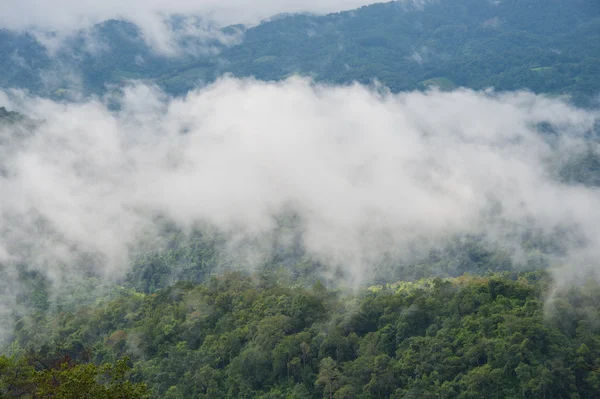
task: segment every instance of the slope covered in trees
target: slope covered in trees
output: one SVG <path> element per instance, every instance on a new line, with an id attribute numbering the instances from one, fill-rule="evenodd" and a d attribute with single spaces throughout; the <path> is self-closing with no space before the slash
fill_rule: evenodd
<path id="1" fill-rule="evenodd" d="M 600 88 L 596 80 L 599 54 L 600 9 L 597 3 L 589 1 L 522 1 L 504 0 L 500 2 L 451 0 L 447 1 L 423 2 L 421 6 L 409 6 L 404 2 L 394 2 L 364 7 L 358 10 L 321 17 L 294 16 L 261 25 L 247 32 L 244 43 L 224 51 L 224 55 L 233 65 L 229 68 L 233 73 L 272 79 L 291 73 L 311 74 L 318 79 L 339 83 L 357 80 L 363 82 L 376 78 L 394 91 L 418 89 L 433 84 L 447 88 L 462 86 L 476 88 L 495 87 L 501 90 L 526 88 L 539 92 L 582 94 L 596 94 Z"/>
<path id="2" fill-rule="evenodd" d="M 549 267 L 552 256 L 567 251 L 569 231 L 524 231 L 515 241 L 516 258 L 507 249 L 490 247 L 484 237 L 455 235 L 435 249 L 408 261 L 385 257 L 369 267 L 360 287 L 344 288 L 344 265 L 334 270 L 310 257 L 299 238 L 302 228 L 292 214 L 279 218 L 267 255 L 251 267 L 229 247 L 226 236 L 205 230 L 183 231 L 167 226 L 157 234 L 161 244 L 137 255 L 123 278 L 109 282 L 93 271 L 98 260 L 81 256 L 71 274 L 49 275 L 26 262 L 38 255 L 35 248 L 26 248 L 10 279 L 0 279 L 0 290 L 12 300 L 0 308 L 0 398 L 256 398 L 271 399 L 462 398 L 592 398 L 600 396 L 600 287 L 595 279 L 578 284 L 553 279 Z M 382 3 L 325 16 L 283 15 L 252 27 L 231 26 L 220 32 L 238 41 L 181 39 L 182 52 L 175 56 L 158 55 L 145 41 L 142 32 L 132 23 L 110 20 L 70 37 L 54 53 L 43 47 L 32 33 L 0 31 L 0 88 L 16 87 L 59 99 L 105 93 L 133 78 L 156 83 L 168 93 L 179 95 L 228 73 L 265 80 L 279 80 L 297 74 L 336 84 L 377 80 L 394 91 L 457 87 L 519 89 L 569 97 L 587 105 L 600 91 L 600 3 L 594 0 L 435 0 Z M 593 136 L 588 146 L 551 163 L 550 178 L 570 187 L 600 187 L 600 159 Z M 19 150 L 17 136 L 30 137 L 37 123 L 0 106 L 0 156 Z M 0 179 L 14 172 L 0 168 Z M 0 259 L 0 275 L 9 271 Z M 18 289 L 7 284 L 18 281 Z"/>
<path id="3" fill-rule="evenodd" d="M 28 347 L 43 354 L 50 345 L 58 345 L 58 351 L 76 360 L 91 355 L 92 361 L 111 363 L 127 355 L 133 363 L 132 382 L 146 382 L 155 398 L 562 398 L 597 398 L 600 381 L 600 330 L 597 324 L 600 287 L 593 282 L 560 290 L 548 301 L 550 277 L 542 272 L 524 274 L 509 273 L 451 279 L 430 279 L 369 287 L 352 294 L 328 289 L 318 282 L 311 287 L 281 283 L 267 275 L 226 274 L 201 285 L 179 284 L 150 296 L 125 289 L 113 300 L 103 305 L 58 313 L 40 312 L 17 323 L 13 348 Z"/>

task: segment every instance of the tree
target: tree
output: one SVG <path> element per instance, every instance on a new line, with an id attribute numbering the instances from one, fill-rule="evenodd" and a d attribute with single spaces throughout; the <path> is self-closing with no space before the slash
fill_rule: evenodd
<path id="1" fill-rule="evenodd" d="M 319 372 L 316 383 L 317 385 L 321 385 L 324 387 L 324 391 L 328 393 L 329 399 L 332 399 L 335 392 L 340 386 L 341 373 L 337 367 L 336 363 L 330 356 L 321 360 L 319 368 Z"/>

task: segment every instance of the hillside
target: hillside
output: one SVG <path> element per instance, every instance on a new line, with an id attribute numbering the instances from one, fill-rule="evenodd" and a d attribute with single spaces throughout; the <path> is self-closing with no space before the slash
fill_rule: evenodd
<path id="1" fill-rule="evenodd" d="M 577 100 L 587 99 L 600 91 L 598 79 L 600 61 L 600 4 L 591 0 L 566 1 L 504 0 L 495 2 L 474 0 L 443 0 L 409 5 L 405 2 L 382 3 L 325 16 L 295 15 L 282 16 L 247 29 L 240 44 L 228 46 L 215 42 L 196 44 L 211 48 L 212 52 L 169 57 L 158 55 L 145 43 L 138 28 L 127 22 L 109 21 L 68 40 L 62 50 L 50 56 L 31 34 L 0 31 L 0 51 L 11 56 L 0 59 L 0 86 L 26 88 L 35 92 L 59 97 L 67 95 L 69 90 L 96 93 L 104 92 L 106 85 L 122 83 L 125 79 L 150 79 L 172 94 L 184 94 L 187 90 L 211 81 L 225 73 L 271 80 L 282 79 L 293 74 L 307 75 L 330 83 L 369 82 L 376 79 L 394 91 L 421 89 L 434 85 L 447 89 L 462 86 L 478 89 L 492 87 L 502 90 L 528 89 L 538 92 L 572 95 Z M 244 27 L 229 27 L 224 32 L 244 32 Z"/>
<path id="2" fill-rule="evenodd" d="M 39 313 L 32 319 L 22 319 L 16 324 L 13 349 L 34 344 L 34 358 L 55 361 L 66 356 L 75 362 L 90 361 L 112 363 L 125 355 L 133 367 L 131 377 L 134 382 L 146 382 L 154 398 L 288 398 L 292 399 L 327 398 L 560 398 L 565 397 L 592 398 L 598 395 L 600 336 L 597 323 L 600 287 L 594 281 L 556 293 L 552 302 L 544 302 L 551 282 L 548 275 L 539 272 L 527 274 L 508 273 L 477 278 L 433 279 L 371 287 L 350 296 L 317 283 L 311 288 L 282 284 L 267 276 L 248 277 L 240 274 L 227 274 L 202 285 L 180 284 L 151 296 L 124 289 L 115 299 L 105 304 L 83 308 L 75 312 Z M 13 369 L 7 368 L 4 379 L 12 377 Z M 547 315 L 548 307 L 553 309 L 551 316 Z"/>
<path id="3" fill-rule="evenodd" d="M 207 32 L 200 17 L 159 13 L 149 1 L 147 15 L 164 15 L 174 34 L 167 53 L 157 51 L 140 26 L 113 18 L 74 33 L 0 30 L 0 399 L 515 399 L 600 398 L 600 77 L 600 2 L 596 0 L 401 0 L 327 14 L 279 14 L 254 26 L 232 25 Z M 101 9 L 81 8 L 90 19 Z M 24 12 L 24 22 L 37 20 Z"/>

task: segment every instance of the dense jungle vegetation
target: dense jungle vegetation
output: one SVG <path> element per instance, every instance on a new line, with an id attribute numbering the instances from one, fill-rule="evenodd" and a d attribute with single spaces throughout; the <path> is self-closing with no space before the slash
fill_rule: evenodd
<path id="1" fill-rule="evenodd" d="M 600 328 L 599 324 L 600 286 L 592 280 L 581 286 L 565 288 L 548 299 L 551 278 L 544 271 L 525 273 L 510 272 L 452 278 L 432 278 L 367 287 L 354 293 L 327 288 L 318 281 L 311 286 L 283 283 L 271 274 L 225 273 L 202 284 L 178 283 L 150 295 L 122 287 L 111 293 L 111 299 L 70 310 L 53 309 L 40 297 L 23 298 L 35 310 L 16 323 L 11 349 L 17 358 L 0 357 L 4 397 L 83 397 L 58 394 L 83 385 L 103 393 L 86 397 L 122 398 L 127 397 L 186 398 L 597 398 L 600 381 Z M 58 376 L 53 393 L 44 395 L 53 376 Z M 16 395 L 27 390 L 36 387 L 36 394 Z"/>

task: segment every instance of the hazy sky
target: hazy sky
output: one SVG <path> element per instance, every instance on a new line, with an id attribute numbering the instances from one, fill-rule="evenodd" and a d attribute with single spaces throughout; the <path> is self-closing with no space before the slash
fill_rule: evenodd
<path id="1" fill-rule="evenodd" d="M 67 0 L 24 0 L 20 1 L 2 0 L 0 4 L 3 10 L 0 16 L 0 24 L 9 27 L 19 27 L 36 26 L 55 29 L 69 28 L 90 22 L 95 22 L 111 18 L 122 17 L 130 19 L 142 18 L 156 13 L 161 14 L 189 13 L 193 14 L 210 15 L 216 20 L 225 24 L 238 23 L 251 23 L 263 18 L 284 12 L 303 12 L 326 13 L 350 9 L 376 2 L 368 0 L 211 0 L 107 0 L 103 1 Z"/>

